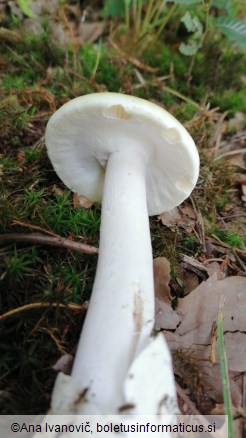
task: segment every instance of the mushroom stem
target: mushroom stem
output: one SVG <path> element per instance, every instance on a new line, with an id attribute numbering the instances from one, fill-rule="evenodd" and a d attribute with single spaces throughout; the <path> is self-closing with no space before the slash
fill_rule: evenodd
<path id="1" fill-rule="evenodd" d="M 132 362 L 148 343 L 154 322 L 154 293 L 152 253 L 147 206 L 145 181 L 146 155 L 140 148 L 134 146 L 129 150 L 122 150 L 112 153 L 109 157 L 107 164 L 104 186 L 101 221 L 99 259 L 90 304 L 79 343 L 72 372 L 72 376 L 81 382 L 83 388 L 89 388 L 87 399 L 99 407 L 102 413 L 118 413 L 119 406 L 124 402 L 123 385 Z"/>

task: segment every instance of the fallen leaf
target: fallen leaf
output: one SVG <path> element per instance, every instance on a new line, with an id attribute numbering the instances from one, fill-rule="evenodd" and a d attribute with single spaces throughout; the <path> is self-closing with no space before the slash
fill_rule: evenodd
<path id="1" fill-rule="evenodd" d="M 229 120 L 228 125 L 229 131 L 235 130 L 238 134 L 239 133 L 244 129 L 246 121 L 246 117 L 244 113 L 242 112 L 236 112 L 235 116 Z"/>
<path id="2" fill-rule="evenodd" d="M 159 330 L 164 328 L 170 330 L 175 330 L 178 325 L 179 324 L 181 319 L 177 313 L 172 309 L 170 301 L 169 303 L 162 301 L 160 301 L 157 297 L 155 300 L 155 323 L 154 328 L 155 330 Z"/>
<path id="3" fill-rule="evenodd" d="M 176 312 L 181 321 L 174 333 L 165 330 L 165 335 L 172 350 L 189 349 L 195 350 L 197 354 L 207 360 L 209 360 L 211 349 L 212 328 L 217 319 L 221 297 L 225 297 L 225 303 L 223 309 L 223 323 L 225 346 L 229 370 L 238 371 L 246 371 L 246 322 L 245 318 L 246 298 L 246 278 L 238 276 L 232 277 L 228 277 L 222 280 L 218 280 L 216 273 L 185 297 L 179 300 Z M 168 330 L 173 329 L 173 326 L 167 327 L 167 319 L 168 313 L 163 309 L 161 317 L 158 321 L 159 327 Z M 219 362 L 219 357 L 218 348 L 216 345 L 216 362 Z"/>
<path id="4" fill-rule="evenodd" d="M 176 207 L 173 209 L 163 213 L 158 216 L 158 219 L 161 220 L 162 224 L 166 226 L 171 227 L 175 225 L 179 225 L 184 223 L 184 220 L 181 215 L 177 208 Z"/>
<path id="5" fill-rule="evenodd" d="M 93 204 L 93 202 L 84 196 L 83 195 L 79 195 L 76 193 L 74 193 L 73 196 L 73 205 L 76 210 L 76 208 L 80 208 L 82 207 L 86 209 L 90 208 Z"/>
<path id="6" fill-rule="evenodd" d="M 197 217 L 197 215 L 192 206 L 187 204 L 186 204 L 179 206 L 179 210 L 181 211 L 183 215 L 185 215 L 189 218 L 195 221 Z"/>
<path id="7" fill-rule="evenodd" d="M 241 189 L 242 187 L 242 199 L 245 203 L 246 199 L 246 184 L 242 184 Z"/>
<path id="8" fill-rule="evenodd" d="M 161 328 L 160 321 L 164 321 L 162 319 L 163 312 L 165 315 L 165 321 L 166 327 L 171 327 L 175 329 L 180 320 L 180 319 L 174 311 L 171 306 L 171 296 L 169 284 L 170 280 L 170 262 L 164 257 L 158 257 L 153 260 L 154 277 L 155 299 L 155 329 L 158 330 Z"/>
<path id="9" fill-rule="evenodd" d="M 23 164 L 25 160 L 25 154 L 24 149 L 23 151 L 22 149 L 18 151 L 16 155 L 16 158 L 19 164 Z"/>
<path id="10" fill-rule="evenodd" d="M 222 269 L 223 269 L 223 263 L 222 261 L 221 265 L 217 262 L 210 262 L 206 267 L 207 272 L 209 277 L 211 277 L 215 274 L 217 274 L 217 279 L 219 280 L 223 280 L 221 279 L 225 278 L 225 275 Z"/>
<path id="11" fill-rule="evenodd" d="M 227 159 L 228 163 L 232 166 L 238 167 L 242 169 L 246 168 L 245 167 L 245 163 L 244 158 L 242 153 L 235 153 L 235 154 Z"/>
<path id="12" fill-rule="evenodd" d="M 65 192 L 65 190 L 60 188 L 54 184 L 52 188 L 52 193 L 53 193 L 60 196 L 64 196 Z"/>
<path id="13" fill-rule="evenodd" d="M 84 22 L 80 24 L 79 31 L 79 35 L 84 43 L 92 43 L 96 41 L 102 34 L 104 30 L 105 26 L 105 22 L 103 21 L 99 21 L 91 23 Z"/>
<path id="14" fill-rule="evenodd" d="M 72 355 L 68 354 L 63 354 L 51 368 L 57 371 L 61 371 L 65 374 L 70 375 L 71 372 L 74 359 Z"/>
<path id="15" fill-rule="evenodd" d="M 186 272 L 183 280 L 184 288 L 183 290 L 184 294 L 185 295 L 186 295 L 193 291 L 195 288 L 199 286 L 199 281 L 198 276 L 194 273 L 190 273 Z"/>
<path id="16" fill-rule="evenodd" d="M 164 257 L 158 257 L 153 260 L 154 280 L 155 296 L 160 300 L 169 302 L 172 298 L 171 296 L 169 284 L 170 280 L 170 262 Z"/>
<path id="17" fill-rule="evenodd" d="M 197 219 L 197 215 L 191 205 L 186 204 L 181 206 L 180 206 L 173 209 L 167 212 L 162 213 L 158 217 L 159 220 L 161 220 L 162 224 L 169 227 L 178 226 L 185 228 L 187 232 L 191 232 L 194 228 Z"/>

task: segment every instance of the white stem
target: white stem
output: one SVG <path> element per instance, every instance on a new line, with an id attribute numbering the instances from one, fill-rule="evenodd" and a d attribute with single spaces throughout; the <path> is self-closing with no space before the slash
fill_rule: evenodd
<path id="1" fill-rule="evenodd" d="M 117 414 L 117 408 L 124 402 L 123 391 L 123 384 L 132 361 L 136 356 L 148 343 L 154 321 L 154 295 L 152 263 L 152 254 L 146 198 L 145 179 L 145 165 L 146 158 L 142 150 L 133 147 L 132 150 L 114 152 L 109 156 L 105 177 L 101 219 L 99 259 L 89 308 L 83 328 L 79 343 L 72 373 L 73 377 L 80 381 L 84 388 L 89 388 L 88 395 L 89 399 L 101 408 L 103 413 Z"/>

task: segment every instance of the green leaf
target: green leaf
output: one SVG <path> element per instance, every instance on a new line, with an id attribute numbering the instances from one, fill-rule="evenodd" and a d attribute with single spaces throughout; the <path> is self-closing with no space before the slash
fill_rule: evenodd
<path id="1" fill-rule="evenodd" d="M 187 13 L 181 18 L 181 22 L 183 22 L 184 23 L 186 28 L 188 31 L 189 32 L 194 32 L 194 26 L 191 15 L 189 12 L 185 12 Z"/>
<path id="2" fill-rule="evenodd" d="M 227 17 L 222 16 L 217 18 L 214 20 L 216 27 L 220 28 L 221 32 L 225 35 L 232 41 L 236 43 L 239 47 L 245 48 L 246 46 L 246 22 L 242 20 L 234 19 Z"/>
<path id="3" fill-rule="evenodd" d="M 230 15 L 232 15 L 234 11 L 235 8 L 231 0 L 212 0 L 212 1 L 211 5 L 219 9 L 223 9 Z"/>
<path id="4" fill-rule="evenodd" d="M 188 32 L 193 32 L 196 38 L 198 38 L 202 35 L 203 29 L 203 27 L 198 17 L 192 17 L 190 13 L 189 12 L 185 12 L 187 13 L 181 18 L 181 23 L 182 21 L 185 25 Z"/>
<path id="5" fill-rule="evenodd" d="M 179 47 L 179 50 L 183 55 L 188 56 L 192 56 L 196 54 L 199 48 L 199 45 L 194 41 L 190 42 L 192 43 L 187 44 L 181 43 Z"/>
<path id="6" fill-rule="evenodd" d="M 24 15 L 31 18 L 35 18 L 36 16 L 32 10 L 29 6 L 29 4 L 33 1 L 31 0 L 17 0 L 18 5 Z"/>

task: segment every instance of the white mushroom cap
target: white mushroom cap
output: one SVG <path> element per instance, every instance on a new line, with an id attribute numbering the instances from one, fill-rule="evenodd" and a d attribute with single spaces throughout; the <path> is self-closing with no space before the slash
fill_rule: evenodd
<path id="1" fill-rule="evenodd" d="M 73 99 L 61 107 L 50 119 L 47 126 L 45 139 L 49 156 L 56 172 L 67 187 L 79 195 L 83 195 L 94 202 L 101 202 L 103 189 L 105 171 L 109 155 L 113 152 L 136 147 L 140 148 L 144 151 L 146 158 L 146 187 L 148 212 L 150 216 L 170 210 L 181 203 L 189 196 L 197 181 L 199 169 L 199 156 L 193 140 L 184 127 L 169 113 L 160 107 L 143 99 L 122 94 L 105 92 L 87 95 Z"/>

